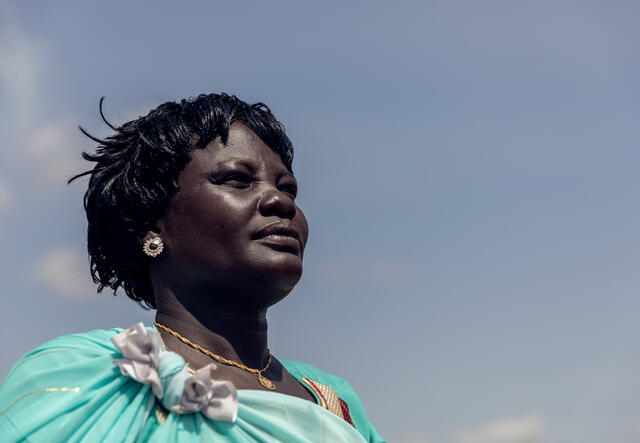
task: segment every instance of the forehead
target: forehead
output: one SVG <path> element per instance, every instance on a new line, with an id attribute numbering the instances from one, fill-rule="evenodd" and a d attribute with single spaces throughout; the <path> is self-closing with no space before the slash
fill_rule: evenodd
<path id="1" fill-rule="evenodd" d="M 277 153 L 276 153 L 258 136 L 250 129 L 240 122 L 234 122 L 230 127 L 227 144 L 223 145 L 219 139 L 212 141 L 203 149 L 195 149 L 190 154 L 190 160 L 185 169 L 192 169 L 203 172 L 222 166 L 244 165 L 256 171 L 261 170 L 278 174 L 286 174 L 291 175 Z"/>

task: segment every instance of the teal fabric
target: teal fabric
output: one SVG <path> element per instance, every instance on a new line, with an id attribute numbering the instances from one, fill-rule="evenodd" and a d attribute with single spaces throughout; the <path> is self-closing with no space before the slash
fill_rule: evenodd
<path id="1" fill-rule="evenodd" d="M 352 420 L 358 430 L 368 442 L 382 442 L 384 441 L 373 426 L 367 419 L 364 407 L 357 395 L 348 383 L 343 379 L 334 375 L 325 372 L 307 363 L 288 360 L 280 360 L 290 374 L 294 377 L 298 379 L 306 377 L 312 380 L 331 387 L 341 399 L 347 403 Z"/>
<path id="2" fill-rule="evenodd" d="M 231 423 L 211 420 L 199 413 L 179 415 L 174 413 L 168 414 L 163 423 L 157 418 L 163 411 L 150 387 L 122 375 L 112 361 L 121 356 L 109 338 L 123 329 L 110 329 L 63 336 L 44 344 L 22 358 L 11 371 L 0 388 L 0 440 L 4 442 L 19 441 L 37 442 L 118 441 L 196 442 L 209 441 L 234 442 L 265 442 L 284 441 L 307 442 L 378 442 L 383 441 L 366 418 L 362 404 L 352 389 L 344 380 L 301 362 L 283 361 L 286 369 L 296 378 L 305 377 L 331 387 L 347 403 L 356 428 L 323 408 L 308 401 L 282 394 L 256 390 L 238 390 L 239 405 L 237 422 Z"/>

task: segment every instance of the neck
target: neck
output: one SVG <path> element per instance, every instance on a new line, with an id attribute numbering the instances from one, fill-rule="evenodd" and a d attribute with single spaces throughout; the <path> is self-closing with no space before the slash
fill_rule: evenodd
<path id="1" fill-rule="evenodd" d="M 165 294 L 158 297 L 158 309 L 156 315 L 156 321 L 173 330 L 191 341 L 216 354 L 252 368 L 262 368 L 266 364 L 268 352 L 267 343 L 267 329 L 266 310 L 255 312 L 239 311 L 231 309 L 205 309 L 191 310 L 184 306 L 174 294 Z"/>

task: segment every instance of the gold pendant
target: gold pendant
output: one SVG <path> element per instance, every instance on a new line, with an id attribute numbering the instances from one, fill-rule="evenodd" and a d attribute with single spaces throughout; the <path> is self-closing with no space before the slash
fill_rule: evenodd
<path id="1" fill-rule="evenodd" d="M 276 388 L 275 384 L 270 380 L 266 378 L 261 375 L 258 375 L 258 379 L 262 386 L 272 390 L 275 390 Z"/>

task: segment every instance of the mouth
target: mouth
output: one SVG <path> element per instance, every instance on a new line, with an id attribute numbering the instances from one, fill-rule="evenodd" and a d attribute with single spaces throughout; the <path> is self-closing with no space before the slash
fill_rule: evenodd
<path id="1" fill-rule="evenodd" d="M 257 232 L 252 238 L 279 251 L 288 252 L 298 255 L 301 251 L 300 235 L 297 230 L 290 226 L 281 223 L 271 224 Z"/>

